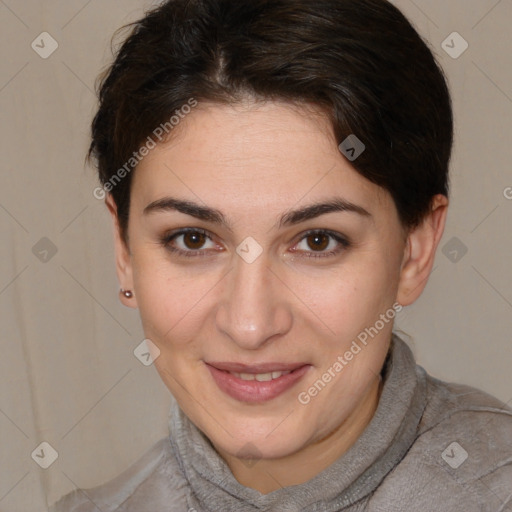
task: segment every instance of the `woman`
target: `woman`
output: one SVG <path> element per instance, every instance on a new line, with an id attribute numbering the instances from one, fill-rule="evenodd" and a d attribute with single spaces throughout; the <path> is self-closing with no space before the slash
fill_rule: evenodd
<path id="1" fill-rule="evenodd" d="M 448 173 L 453 130 L 450 98 L 444 76 L 427 46 L 403 15 L 386 0 L 196 0 L 169 0 L 137 22 L 102 81 L 99 109 L 93 123 L 91 153 L 97 160 L 101 184 L 94 195 L 104 197 L 115 225 L 116 263 L 122 303 L 139 310 L 149 350 L 157 370 L 178 404 L 171 411 L 170 434 L 115 480 L 94 489 L 74 491 L 55 504 L 54 511 L 318 511 L 505 510 L 512 502 L 512 411 L 479 390 L 435 380 L 416 364 L 407 345 L 392 331 L 395 314 L 418 298 L 425 287 L 445 225 L 448 203 Z"/>

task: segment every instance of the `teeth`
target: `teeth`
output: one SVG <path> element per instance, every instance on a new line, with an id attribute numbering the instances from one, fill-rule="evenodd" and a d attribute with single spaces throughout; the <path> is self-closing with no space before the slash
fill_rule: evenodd
<path id="1" fill-rule="evenodd" d="M 256 380 L 261 382 L 264 381 L 268 381 L 272 380 L 272 373 L 266 373 L 262 374 L 256 374 Z"/>
<path id="2" fill-rule="evenodd" d="M 273 380 L 278 378 L 291 372 L 289 371 L 274 371 L 272 372 L 257 374 L 246 373 L 228 372 L 242 380 L 249 381 L 256 380 L 260 382 Z"/>

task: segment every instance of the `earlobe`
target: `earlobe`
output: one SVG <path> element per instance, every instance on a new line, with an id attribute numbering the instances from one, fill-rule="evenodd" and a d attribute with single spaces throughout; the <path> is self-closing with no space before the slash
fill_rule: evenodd
<path id="1" fill-rule="evenodd" d="M 402 263 L 397 297 L 397 301 L 404 306 L 411 304 L 420 296 L 426 285 L 433 266 L 436 250 L 443 234 L 446 221 L 448 206 L 448 198 L 440 194 L 433 197 L 431 210 L 421 223 L 409 232 L 404 253 L 404 258 Z"/>
<path id="2" fill-rule="evenodd" d="M 115 257 L 116 272 L 120 285 L 120 291 L 119 296 L 120 300 L 126 307 L 137 308 L 137 304 L 135 294 L 133 291 L 133 277 L 131 257 L 129 249 L 122 237 L 117 212 L 117 206 L 111 194 L 108 194 L 105 199 L 105 203 L 111 215 L 113 226 Z M 128 292 L 129 290 L 130 294 L 124 292 Z"/>

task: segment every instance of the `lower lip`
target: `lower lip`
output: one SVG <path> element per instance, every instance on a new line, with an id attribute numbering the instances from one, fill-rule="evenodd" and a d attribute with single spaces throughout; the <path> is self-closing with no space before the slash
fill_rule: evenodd
<path id="1" fill-rule="evenodd" d="M 287 374 L 271 380 L 262 382 L 254 380 L 250 381 L 243 380 L 226 371 L 220 370 L 212 366 L 207 364 L 207 366 L 213 378 L 221 390 L 233 398 L 239 401 L 252 403 L 265 402 L 277 397 L 292 387 L 306 374 L 310 367 L 310 365 L 303 366 Z"/>

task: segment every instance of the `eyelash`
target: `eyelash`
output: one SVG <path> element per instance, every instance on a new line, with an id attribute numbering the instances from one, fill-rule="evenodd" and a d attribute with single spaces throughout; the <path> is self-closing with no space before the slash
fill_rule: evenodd
<path id="1" fill-rule="evenodd" d="M 333 239 L 339 244 L 337 248 L 328 252 L 314 251 L 304 251 L 301 257 L 310 258 L 322 258 L 335 256 L 352 245 L 350 241 L 339 234 L 328 230 L 317 229 L 304 232 L 294 246 L 298 244 L 309 236 L 320 235 L 325 235 Z M 174 232 L 168 233 L 161 238 L 160 242 L 162 246 L 172 253 L 186 257 L 200 257 L 208 254 L 211 250 L 194 250 L 192 249 L 185 251 L 172 246 L 171 242 L 180 236 L 192 233 L 202 234 L 210 240 L 212 239 L 208 232 L 200 228 L 185 228 Z"/>

